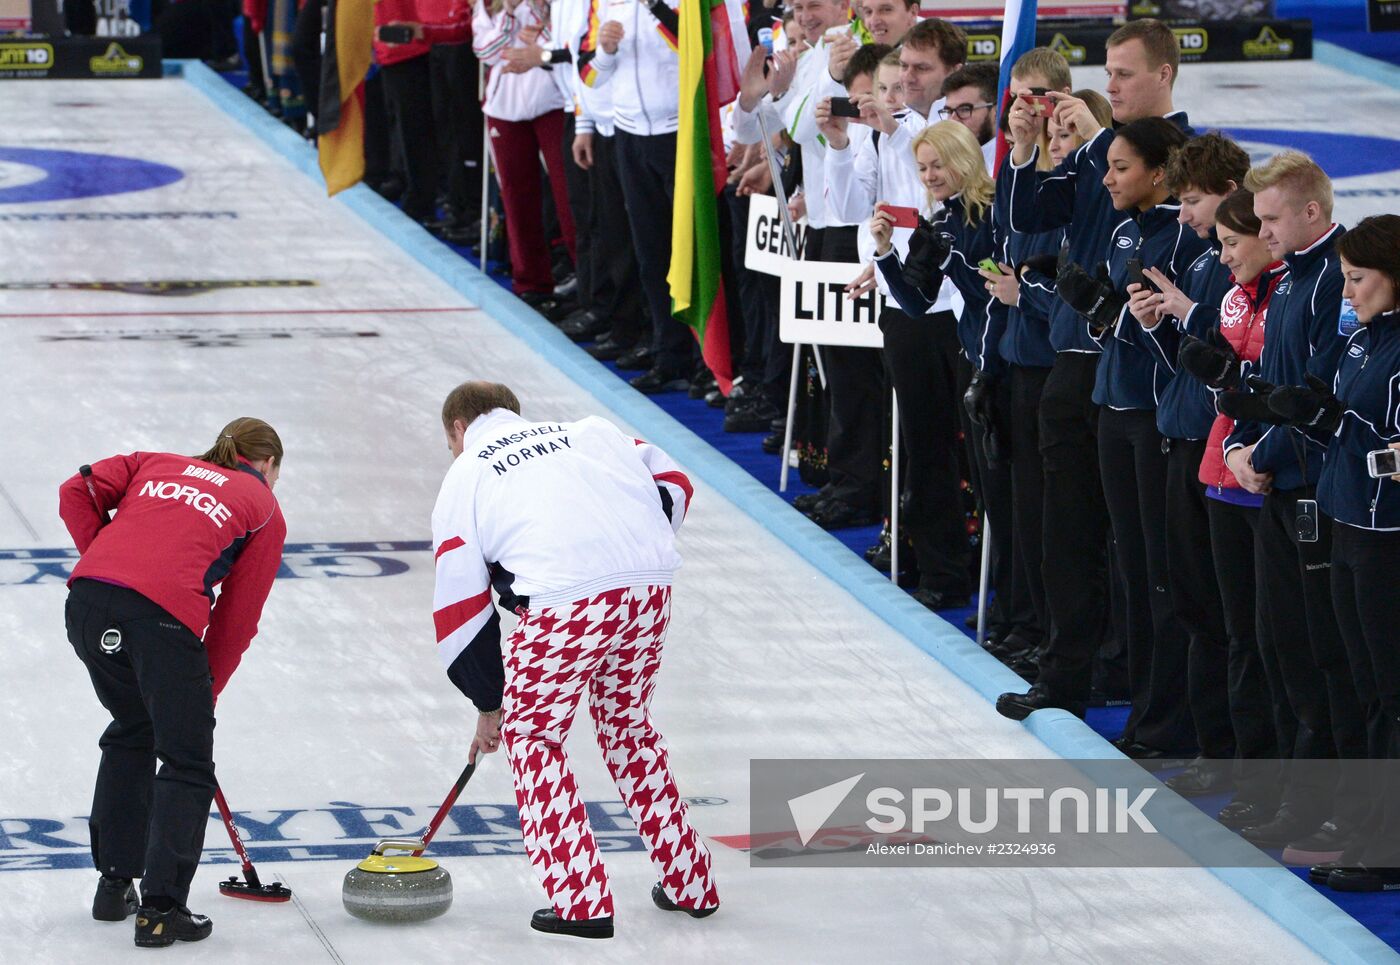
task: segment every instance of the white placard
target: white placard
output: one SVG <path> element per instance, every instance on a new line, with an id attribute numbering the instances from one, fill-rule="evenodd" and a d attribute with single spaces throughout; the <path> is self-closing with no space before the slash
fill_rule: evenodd
<path id="1" fill-rule="evenodd" d="M 795 255 L 789 251 L 779 213 L 777 199 L 769 195 L 752 195 L 750 199 L 747 230 L 746 257 L 745 265 L 748 269 L 771 275 L 781 275 L 786 264 L 794 258 L 801 258 L 807 234 L 807 223 L 805 217 L 796 223 L 795 230 L 799 250 Z"/>
<path id="2" fill-rule="evenodd" d="M 785 343 L 881 348 L 884 340 L 877 321 L 885 305 L 884 296 L 875 288 L 854 300 L 848 300 L 844 287 L 863 271 L 862 264 L 805 261 L 794 262 L 789 261 L 780 277 L 780 338 Z"/>

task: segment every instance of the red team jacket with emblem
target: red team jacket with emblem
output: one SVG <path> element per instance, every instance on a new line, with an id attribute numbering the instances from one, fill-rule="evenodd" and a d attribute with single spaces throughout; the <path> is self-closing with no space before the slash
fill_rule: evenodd
<path id="1" fill-rule="evenodd" d="M 264 477 L 242 459 L 237 471 L 171 453 L 136 452 L 95 462 L 88 481 L 77 473 L 61 485 L 59 512 L 81 555 L 70 579 L 91 578 L 131 588 L 167 611 L 204 641 L 216 695 L 222 690 L 256 632 L 262 608 L 280 565 L 286 527 L 280 508 Z M 103 515 L 115 510 L 117 515 L 104 527 Z M 215 605 L 214 586 L 222 587 Z"/>
<path id="2" fill-rule="evenodd" d="M 680 562 L 674 539 L 688 508 L 692 490 L 689 480 L 662 450 L 626 435 L 607 421 L 592 417 L 571 423 L 532 423 L 507 409 L 495 409 L 475 419 L 464 434 L 464 449 L 446 474 L 432 516 L 436 577 L 433 614 L 440 656 L 450 678 L 482 712 L 500 708 L 504 682 L 498 615 L 492 599 L 492 587 L 507 610 L 534 609 L 565 604 L 623 587 L 669 585 Z"/>
<path id="3" fill-rule="evenodd" d="M 1276 263 L 1263 270 L 1255 280 L 1247 284 L 1236 283 L 1223 298 L 1220 310 L 1219 325 L 1221 333 L 1242 362 L 1240 388 L 1244 389 L 1244 378 L 1257 373 L 1264 344 L 1267 312 L 1273 289 L 1286 272 L 1282 263 Z M 1232 471 L 1227 468 L 1224 458 L 1224 442 L 1235 429 L 1235 423 L 1228 416 L 1218 413 L 1212 427 L 1197 478 L 1218 494 L 1227 489 L 1238 490 L 1242 488 Z"/>

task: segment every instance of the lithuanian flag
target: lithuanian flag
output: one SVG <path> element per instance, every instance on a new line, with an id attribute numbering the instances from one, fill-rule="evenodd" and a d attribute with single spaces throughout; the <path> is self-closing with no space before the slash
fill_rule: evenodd
<path id="1" fill-rule="evenodd" d="M 720 238 L 719 198 L 728 177 L 718 111 L 738 95 L 739 66 L 727 0 L 680 0 L 678 40 L 679 68 L 679 109 L 671 263 L 668 275 L 673 315 L 694 330 L 706 363 L 727 395 L 733 377 L 722 265 L 722 245 L 728 241 Z"/>
<path id="2" fill-rule="evenodd" d="M 364 81 L 370 66 L 374 27 L 373 0 L 330 0 L 326 15 L 325 51 L 323 57 L 320 102 L 316 107 L 319 162 L 330 196 L 357 183 L 364 177 Z"/>

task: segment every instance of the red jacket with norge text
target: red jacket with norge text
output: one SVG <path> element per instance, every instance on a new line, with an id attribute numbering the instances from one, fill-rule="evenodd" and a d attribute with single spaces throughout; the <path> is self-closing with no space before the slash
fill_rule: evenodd
<path id="1" fill-rule="evenodd" d="M 70 579 L 91 578 L 129 587 L 163 608 L 204 641 L 216 695 L 221 692 L 256 632 L 262 608 L 279 568 L 287 529 L 279 505 L 263 476 L 242 459 L 238 469 L 228 469 L 187 456 L 167 453 L 138 452 L 94 462 L 88 480 L 76 473 L 60 486 L 60 514 L 81 556 Z M 104 516 L 115 509 L 116 515 L 104 525 Z M 215 605 L 214 586 L 222 587 Z"/>

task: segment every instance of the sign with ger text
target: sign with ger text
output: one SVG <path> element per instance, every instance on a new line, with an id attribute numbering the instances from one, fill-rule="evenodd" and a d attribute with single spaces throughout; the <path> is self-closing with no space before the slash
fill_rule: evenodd
<path id="1" fill-rule="evenodd" d="M 787 263 L 780 279 L 780 339 L 787 343 L 879 348 L 884 344 L 878 321 L 885 304 L 883 295 L 874 288 L 855 299 L 848 298 L 845 287 L 863 271 L 864 266 L 857 263 L 843 263 L 803 261 Z"/>
<path id="2" fill-rule="evenodd" d="M 794 254 L 788 245 L 779 212 L 777 199 L 769 195 L 752 195 L 750 199 L 748 219 L 745 266 L 751 270 L 771 275 L 782 275 L 786 263 L 802 257 L 807 231 L 807 223 L 805 217 L 795 224 L 798 249 Z"/>

